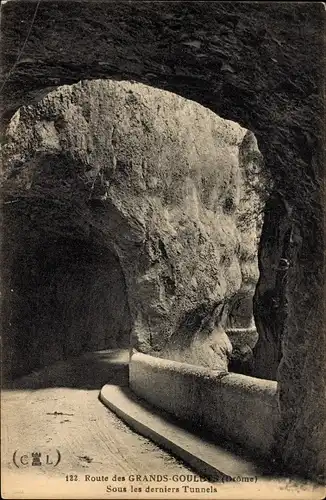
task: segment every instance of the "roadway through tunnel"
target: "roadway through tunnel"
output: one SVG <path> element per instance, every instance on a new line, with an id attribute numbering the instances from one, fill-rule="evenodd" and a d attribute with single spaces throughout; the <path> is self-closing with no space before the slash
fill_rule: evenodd
<path id="1" fill-rule="evenodd" d="M 163 475 L 194 474 L 183 464 L 149 440 L 134 432 L 100 402 L 98 398 L 100 388 L 106 383 L 128 386 L 128 352 L 124 350 L 107 350 L 87 354 L 58 363 L 19 379 L 2 391 L 2 470 L 5 481 L 2 486 L 4 494 L 7 487 L 15 497 L 23 490 L 25 495 L 34 488 L 37 480 L 39 494 L 46 494 L 48 498 L 58 498 L 60 487 L 66 496 L 76 485 L 70 484 L 70 478 L 76 479 L 86 495 L 86 491 L 104 496 L 107 492 L 106 488 L 124 488 L 123 483 L 112 482 L 113 476 L 124 477 L 136 485 L 136 475 Z M 18 450 L 17 457 L 40 450 L 44 451 L 41 458 L 45 461 L 45 450 L 60 450 L 61 460 L 57 467 L 52 467 L 50 474 L 44 463 L 42 467 L 25 467 L 21 465 L 18 457 L 19 471 L 13 462 L 13 451 Z M 55 482 L 55 489 L 51 489 L 52 481 Z M 28 458 L 24 458 L 22 463 L 28 462 Z"/>

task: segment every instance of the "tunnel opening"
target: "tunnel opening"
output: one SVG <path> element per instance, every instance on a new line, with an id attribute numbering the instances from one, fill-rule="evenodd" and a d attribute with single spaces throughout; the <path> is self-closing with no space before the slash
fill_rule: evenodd
<path id="1" fill-rule="evenodd" d="M 4 313 L 9 312 L 7 337 L 4 352 L 4 374 L 15 378 L 62 360 L 77 356 L 85 352 L 112 349 L 127 349 L 129 345 L 131 322 L 125 283 L 119 260 L 109 247 L 98 241 L 87 240 L 72 234 L 65 235 L 51 203 L 43 203 L 37 199 L 32 201 L 16 198 L 15 202 L 4 206 L 4 241 L 2 252 L 4 271 Z M 46 210 L 53 215 L 49 218 L 43 217 Z"/>
<path id="2" fill-rule="evenodd" d="M 268 190 L 262 160 L 254 135 L 234 122 L 224 120 L 205 108 L 174 94 L 140 84 L 97 80 L 58 88 L 36 105 L 20 108 L 9 125 L 8 143 L 4 148 L 6 158 L 4 226 L 6 236 L 3 251 L 4 262 L 8 261 L 6 310 L 14 311 L 8 319 L 8 338 L 12 346 L 6 354 L 11 373 L 16 377 L 55 361 L 93 350 L 134 347 L 151 354 L 211 366 L 207 352 L 183 357 L 187 347 L 193 351 L 212 341 L 214 356 L 226 358 L 230 371 L 253 374 L 253 350 L 258 338 L 253 313 L 253 298 L 259 274 L 257 256 L 265 201 Z M 167 111 L 176 107 L 179 116 L 166 123 Z M 225 352 L 225 330 L 233 349 L 232 356 Z M 186 319 L 196 315 L 196 335 Z M 213 322 L 219 333 L 211 336 L 206 327 Z M 207 148 L 205 125 L 211 128 Z M 192 287 L 185 292 L 190 279 Z"/>

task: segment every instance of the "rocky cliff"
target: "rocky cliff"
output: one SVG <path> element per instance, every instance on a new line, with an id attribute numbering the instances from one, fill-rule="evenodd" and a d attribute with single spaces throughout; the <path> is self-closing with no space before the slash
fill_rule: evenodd
<path id="1" fill-rule="evenodd" d="M 97 80 L 58 88 L 37 104 L 20 108 L 11 121 L 3 150 L 6 227 L 10 244 L 7 260 L 11 263 L 10 292 L 20 306 L 11 308 L 10 338 L 14 339 L 16 362 L 27 369 L 35 368 L 35 364 L 93 348 L 97 349 L 125 344 L 130 333 L 133 345 L 142 351 L 227 371 L 232 348 L 224 329 L 238 321 L 243 328 L 252 320 L 252 298 L 258 277 L 257 249 L 261 230 L 263 203 L 263 164 L 254 135 L 234 122 L 222 119 L 203 107 L 174 94 L 137 84 Z M 246 299 L 246 313 L 249 318 L 241 319 L 238 303 Z"/>

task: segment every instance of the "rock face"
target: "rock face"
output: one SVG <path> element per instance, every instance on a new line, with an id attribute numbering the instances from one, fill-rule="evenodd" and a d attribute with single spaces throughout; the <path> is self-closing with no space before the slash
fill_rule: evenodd
<path id="1" fill-rule="evenodd" d="M 31 351 L 25 369 L 52 358 L 78 353 L 82 350 L 124 345 L 130 333 L 134 347 L 143 352 L 226 370 L 232 347 L 224 329 L 234 316 L 240 317 L 234 305 L 239 294 L 251 300 L 258 277 L 257 248 L 260 234 L 263 203 L 261 184 L 263 180 L 262 161 L 254 135 L 233 122 L 226 121 L 199 105 L 175 95 L 139 84 L 97 80 L 59 88 L 36 105 L 21 108 L 11 121 L 3 154 L 5 160 L 6 226 L 12 243 L 8 252 L 8 267 L 16 278 L 11 277 L 10 286 L 20 305 L 18 317 L 11 317 L 9 326 L 18 351 L 22 338 L 28 339 Z M 27 316 L 32 309 L 38 318 Z M 13 242 L 14 234 L 23 241 Z M 21 350 L 15 363 L 21 363 Z M 46 345 L 48 354 L 40 354 Z M 247 327 L 248 317 L 241 326 Z"/>

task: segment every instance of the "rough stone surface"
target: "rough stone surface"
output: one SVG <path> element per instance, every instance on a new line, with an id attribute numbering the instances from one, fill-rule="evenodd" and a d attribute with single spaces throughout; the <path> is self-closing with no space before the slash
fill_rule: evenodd
<path id="1" fill-rule="evenodd" d="M 326 346 L 325 324 L 324 247 L 325 208 L 323 183 L 325 158 L 323 145 L 326 139 L 324 124 L 324 51 L 325 9 L 323 3 L 307 3 L 211 2 L 208 9 L 206 2 L 119 2 L 119 9 L 115 2 L 41 2 L 29 37 L 17 64 L 17 52 L 26 39 L 35 10 L 35 3 L 22 1 L 8 2 L 2 6 L 2 73 L 7 82 L 3 90 L 3 127 L 19 105 L 38 99 L 52 87 L 89 78 L 132 79 L 170 90 L 204 104 L 222 117 L 234 120 L 254 132 L 274 181 L 273 197 L 267 211 L 260 248 L 260 279 L 255 305 L 260 341 L 256 351 L 257 375 L 275 377 L 279 358 L 281 363 L 277 371 L 283 427 L 280 434 L 279 449 L 285 465 L 297 473 L 320 478 L 325 477 L 324 429 L 320 426 L 325 419 L 325 384 L 324 373 Z M 285 281 L 278 270 L 281 258 L 290 259 L 291 265 Z M 293 227 L 292 238 L 288 238 L 286 226 Z M 269 368 L 271 362 L 274 366 L 272 374 Z"/>
<path id="2" fill-rule="evenodd" d="M 138 84 L 97 80 L 58 88 L 36 105 L 21 108 L 11 120 L 3 152 L 5 170 L 3 184 L 7 194 L 6 225 L 18 237 L 20 224 L 26 239 L 18 248 L 12 274 L 20 277 L 10 286 L 26 307 L 20 307 L 20 313 L 35 309 L 42 317 L 38 325 L 34 318 L 26 336 L 24 319 L 12 316 L 10 328 L 17 343 L 21 336 L 36 360 L 49 338 L 54 352 L 58 342 L 64 354 L 79 352 L 83 347 L 100 349 L 111 347 L 110 334 L 119 344 L 131 328 L 132 342 L 140 350 L 227 371 L 232 346 L 223 328 L 232 309 L 235 294 L 252 295 L 258 276 L 257 248 L 260 234 L 263 203 L 257 179 L 263 180 L 261 157 L 254 136 L 237 124 L 220 118 L 201 106 L 176 95 Z M 131 321 L 123 321 L 130 309 Z M 32 290 L 26 301 L 26 286 Z M 12 244 L 10 255 L 16 251 Z M 34 287 L 35 278 L 41 282 Z"/>
<path id="3" fill-rule="evenodd" d="M 253 351 L 259 338 L 257 330 L 255 327 L 245 328 L 241 328 L 227 328 L 226 332 L 232 345 L 232 351 L 229 366 L 229 371 L 233 372 L 242 373 L 248 375 L 252 375 L 254 370 L 254 356 Z"/>

